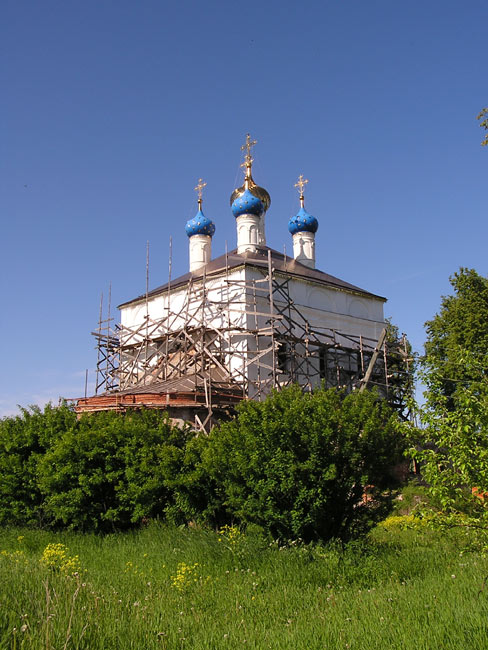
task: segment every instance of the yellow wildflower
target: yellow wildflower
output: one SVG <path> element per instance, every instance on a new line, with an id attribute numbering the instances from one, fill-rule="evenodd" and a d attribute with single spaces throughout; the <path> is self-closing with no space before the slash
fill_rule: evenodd
<path id="1" fill-rule="evenodd" d="M 45 567 L 53 570 L 57 570 L 66 575 L 72 575 L 81 571 L 81 567 L 78 555 L 72 556 L 68 556 L 68 549 L 64 544 L 59 543 L 55 544 L 48 544 L 44 550 L 40 562 Z"/>
<path id="2" fill-rule="evenodd" d="M 191 584 L 201 579 L 197 571 L 199 564 L 195 562 L 193 565 L 189 565 L 184 562 L 182 562 L 177 565 L 176 575 L 171 576 L 172 586 L 179 591 L 182 592 Z"/>

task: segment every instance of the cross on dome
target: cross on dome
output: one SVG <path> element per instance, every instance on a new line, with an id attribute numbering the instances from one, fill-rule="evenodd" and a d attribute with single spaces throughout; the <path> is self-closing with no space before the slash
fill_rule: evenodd
<path id="1" fill-rule="evenodd" d="M 309 233 L 314 234 L 318 228 L 318 223 L 317 219 L 306 211 L 304 207 L 304 189 L 309 181 L 303 177 L 301 173 L 295 186 L 298 190 L 300 195 L 300 208 L 298 213 L 289 220 L 288 227 L 289 231 L 293 236 L 299 233 Z M 303 253 L 295 254 L 295 259 L 303 259 Z M 304 259 L 312 259 L 310 252 L 310 255 L 306 255 Z"/>
<path id="2" fill-rule="evenodd" d="M 246 140 L 245 144 L 241 146 L 241 150 L 246 152 L 244 156 L 244 161 L 241 165 L 241 167 L 246 168 L 245 179 L 249 180 L 251 176 L 251 168 L 254 161 L 251 154 L 252 147 L 253 147 L 257 144 L 257 140 L 252 140 L 249 132 L 246 136 Z"/>
<path id="3" fill-rule="evenodd" d="M 197 192 L 198 198 L 198 203 L 200 209 L 201 207 L 202 201 L 202 197 L 203 189 L 206 187 L 207 183 L 203 182 L 203 178 L 199 178 L 197 186 L 193 189 Z"/>
<path id="4" fill-rule="evenodd" d="M 265 189 L 257 185 L 252 177 L 252 164 L 254 161 L 251 154 L 252 148 L 257 144 L 257 140 L 253 140 L 248 132 L 246 136 L 246 141 L 241 147 L 241 151 L 244 152 L 244 161 L 240 166 L 245 169 L 244 184 L 240 187 L 235 189 L 232 193 L 230 199 L 231 206 L 233 206 L 236 199 L 243 196 L 246 191 L 249 191 L 253 196 L 258 198 L 262 203 L 265 212 L 267 211 L 270 205 L 271 201 L 269 194 Z"/>
<path id="5" fill-rule="evenodd" d="M 301 207 L 304 207 L 304 189 L 306 184 L 308 184 L 309 180 L 303 178 L 303 174 L 300 174 L 298 181 L 294 186 L 297 188 L 300 194 L 300 203 Z"/>
<path id="6" fill-rule="evenodd" d="M 245 159 L 246 162 L 248 162 L 252 163 L 253 161 L 251 157 L 251 148 L 257 144 L 257 140 L 251 140 L 251 137 L 249 133 L 246 136 L 246 140 L 245 144 L 241 146 L 241 151 L 242 151 L 246 150 Z"/>

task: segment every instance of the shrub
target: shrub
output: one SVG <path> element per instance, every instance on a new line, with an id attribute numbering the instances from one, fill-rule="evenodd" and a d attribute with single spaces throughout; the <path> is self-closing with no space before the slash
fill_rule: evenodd
<path id="1" fill-rule="evenodd" d="M 208 436 L 198 436 L 188 427 L 173 427 L 166 413 L 144 410 L 122 414 L 107 412 L 85 415 L 80 419 L 67 407 L 25 410 L 19 418 L 8 418 L 0 422 L 0 522 L 47 524 L 86 531 L 108 532 L 136 526 L 151 518 L 162 518 L 178 524 L 196 521 L 220 527 L 234 523 L 252 526 L 276 537 L 309 540 L 350 537 L 374 521 L 382 502 L 382 491 L 391 481 L 388 470 L 396 461 L 401 449 L 396 416 L 384 400 L 371 393 L 345 395 L 333 389 L 304 395 L 297 385 L 272 395 L 263 402 L 244 402 L 236 419 L 217 428 Z M 368 486 L 369 503 L 362 502 L 364 487 Z"/>
<path id="2" fill-rule="evenodd" d="M 275 392 L 263 402 L 244 402 L 240 407 L 237 419 L 213 431 L 203 452 L 203 465 L 215 484 L 217 497 L 220 501 L 220 515 L 224 512 L 229 522 L 236 521 L 243 524 L 258 524 L 275 537 L 313 539 L 347 538 L 355 534 L 365 522 L 373 521 L 381 491 L 392 482 L 388 470 L 400 457 L 402 446 L 397 430 L 398 418 L 385 402 L 369 392 L 345 395 L 331 388 L 304 395 L 298 385 Z M 365 485 L 371 486 L 372 503 L 362 504 L 361 499 Z"/>
<path id="3" fill-rule="evenodd" d="M 165 473 L 165 484 L 171 492 L 172 498 L 165 510 L 165 514 L 168 521 L 177 525 L 193 522 L 219 524 L 219 504 L 215 497 L 216 486 L 201 461 L 203 453 L 209 442 L 209 437 L 197 435 L 193 432 L 187 438 L 185 446 L 174 450 L 172 467 L 168 466 Z"/>
<path id="4" fill-rule="evenodd" d="M 0 419 L 0 524 L 40 525 L 44 522 L 43 498 L 37 483 L 38 461 L 63 433 L 75 425 L 77 416 L 65 405 L 56 408 L 49 404 L 42 410 L 34 405 L 28 409 L 23 408 L 19 416 Z"/>
<path id="5" fill-rule="evenodd" d="M 172 425 L 167 415 L 147 410 L 143 410 L 124 415 L 108 412 L 83 416 L 74 427 L 65 432 L 38 462 L 39 483 L 44 499 L 44 509 L 52 518 L 53 522 L 73 529 L 103 531 L 116 530 L 138 524 L 146 518 L 163 517 L 172 504 L 172 491 L 167 481 L 179 472 L 186 444 L 193 435 L 189 428 L 181 429 Z"/>
<path id="6" fill-rule="evenodd" d="M 395 532 L 401 530 L 413 529 L 418 530 L 425 529 L 430 523 L 430 518 L 428 517 L 415 516 L 414 514 L 410 514 L 406 515 L 391 515 L 377 525 L 388 532 Z"/>

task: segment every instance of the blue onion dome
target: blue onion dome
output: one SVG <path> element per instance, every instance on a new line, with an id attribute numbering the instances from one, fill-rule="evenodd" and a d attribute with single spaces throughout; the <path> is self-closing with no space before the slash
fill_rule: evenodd
<path id="1" fill-rule="evenodd" d="M 248 189 L 245 189 L 244 192 L 235 198 L 231 205 L 233 214 L 236 218 L 241 215 L 246 214 L 252 214 L 260 217 L 264 214 L 265 210 L 263 203 L 259 198 Z"/>
<path id="2" fill-rule="evenodd" d="M 254 181 L 250 173 L 247 180 L 248 184 L 248 190 L 263 203 L 263 213 L 268 211 L 271 201 L 270 195 L 267 190 L 257 185 Z M 246 183 L 244 185 L 234 190 L 231 195 L 230 200 L 231 207 L 235 201 L 238 197 L 242 196 L 246 190 Z"/>
<path id="3" fill-rule="evenodd" d="M 215 234 L 215 226 L 213 222 L 208 218 L 204 214 L 200 208 L 195 217 L 187 222 L 185 228 L 186 234 L 190 237 L 194 235 L 207 235 L 211 237 Z"/>
<path id="4" fill-rule="evenodd" d="M 288 225 L 289 232 L 293 235 L 299 232 L 310 232 L 315 233 L 318 228 L 318 220 L 307 212 L 302 206 L 296 216 L 290 218 Z"/>

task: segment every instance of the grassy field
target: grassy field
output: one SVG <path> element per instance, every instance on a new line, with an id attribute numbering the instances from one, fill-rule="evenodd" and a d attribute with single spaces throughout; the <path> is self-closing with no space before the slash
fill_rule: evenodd
<path id="1" fill-rule="evenodd" d="M 0 649 L 22 648 L 112 650 L 166 648 L 349 648 L 367 650 L 380 649 L 486 649 L 488 645 L 488 587 L 483 584 L 488 571 L 488 559 L 466 548 L 466 538 L 461 534 L 376 529 L 366 540 L 348 545 L 344 550 L 337 546 L 277 545 L 251 533 L 243 535 L 233 528 L 220 533 L 191 529 L 175 529 L 154 524 L 139 532 L 101 537 L 96 536 L 12 529 L 0 531 Z"/>

